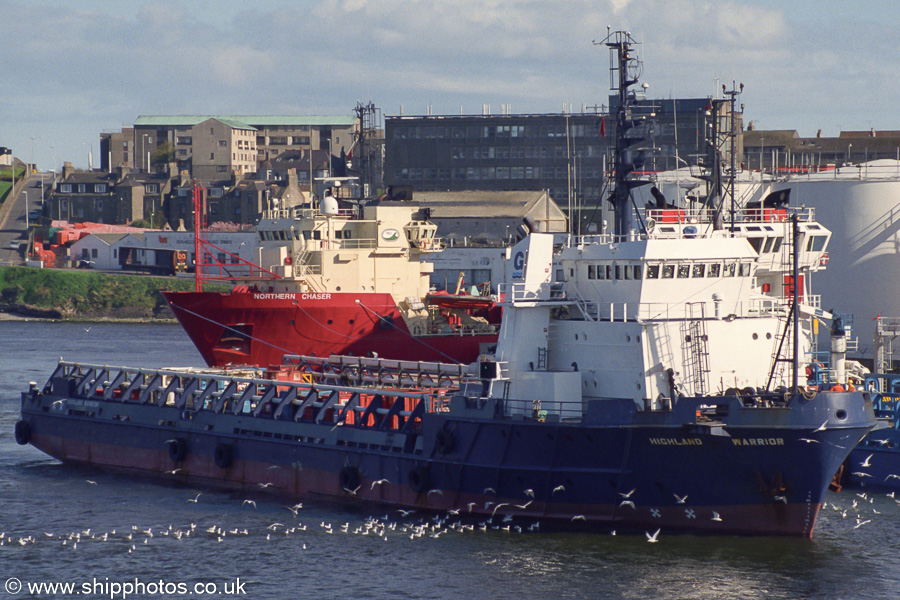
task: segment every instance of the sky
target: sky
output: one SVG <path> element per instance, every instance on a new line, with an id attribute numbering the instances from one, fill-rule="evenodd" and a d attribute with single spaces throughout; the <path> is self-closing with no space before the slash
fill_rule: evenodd
<path id="1" fill-rule="evenodd" d="M 487 105 L 493 113 L 555 113 L 609 102 L 609 55 L 602 43 L 608 29 L 628 31 L 638 41 L 648 99 L 713 97 L 723 84 L 743 83 L 744 118 L 760 129 L 796 129 L 801 136 L 837 136 L 841 130 L 900 130 L 900 0 L 326 0 L 32 0 L 0 0 L 0 146 L 11 147 L 16 157 L 50 170 L 69 160 L 77 167 L 99 166 L 99 133 L 120 130 L 141 115 L 350 115 L 357 102 L 372 102 L 386 115 L 481 114 Z"/>

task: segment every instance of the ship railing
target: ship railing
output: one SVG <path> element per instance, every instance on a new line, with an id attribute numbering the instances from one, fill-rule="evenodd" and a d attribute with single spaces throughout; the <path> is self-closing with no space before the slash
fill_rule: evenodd
<path id="1" fill-rule="evenodd" d="M 317 209 L 294 207 L 288 208 L 266 210 L 262 211 L 262 219 L 312 219 L 325 218 L 328 216 Z M 356 213 L 355 209 L 340 209 L 337 215 L 332 215 L 331 218 L 336 219 L 348 220 L 353 219 Z"/>
<path id="2" fill-rule="evenodd" d="M 503 282 L 498 287 L 498 295 L 505 298 L 505 302 L 563 302 L 567 301 L 565 289 L 563 284 L 558 282 L 548 283 L 541 284 L 537 290 L 527 287 L 526 283 L 517 283 Z"/>
<path id="3" fill-rule="evenodd" d="M 585 320 L 615 322 L 640 321 L 642 322 L 691 319 L 687 303 L 648 302 L 640 303 L 616 302 L 603 303 L 589 302 L 576 299 L 576 304 L 581 308 L 583 302 L 585 306 L 582 310 Z M 692 304 L 695 308 L 702 304 L 706 319 L 726 319 L 768 316 L 785 316 L 790 309 L 790 298 L 758 298 L 740 302 L 727 304 L 710 300 Z M 816 309 L 820 308 L 821 297 L 817 295 L 808 295 L 804 298 L 807 306 Z"/>
<path id="4" fill-rule="evenodd" d="M 105 401 L 176 409 L 169 415 L 172 420 L 190 420 L 200 411 L 257 417 L 263 419 L 310 423 L 328 426 L 331 433 L 338 425 L 412 433 L 418 433 L 421 427 L 421 418 L 425 413 L 449 411 L 449 399 L 456 388 L 443 387 L 431 389 L 396 389 L 389 386 L 376 388 L 347 385 L 325 385 L 303 380 L 298 381 L 245 376 L 262 370 L 241 370 L 239 376 L 222 370 L 148 369 L 84 364 L 61 361 L 51 376 L 43 392 L 64 397 L 64 402 L 55 402 L 51 408 L 85 416 L 101 416 L 93 402 Z"/>
<path id="5" fill-rule="evenodd" d="M 499 330 L 499 326 L 495 324 L 465 325 L 452 325 L 444 323 L 445 324 L 434 324 L 431 328 L 416 334 L 416 337 L 426 338 L 427 337 L 443 337 L 450 335 L 465 337 L 470 337 L 496 334 Z"/>
<path id="6" fill-rule="evenodd" d="M 312 378 L 321 381 L 344 385 L 359 385 L 363 386 L 384 385 L 421 388 L 459 388 L 463 380 L 470 375 L 468 365 L 421 361 L 407 361 L 368 357 L 360 357 L 333 355 L 327 358 L 301 355 L 285 355 L 282 360 L 282 365 L 302 373 L 309 373 Z"/>
<path id="7" fill-rule="evenodd" d="M 584 415 L 584 406 L 581 400 L 572 401 L 527 400 L 507 399 L 502 399 L 502 415 L 513 418 L 518 417 L 528 418 L 543 422 L 566 421 L 570 422 L 582 420 Z"/>

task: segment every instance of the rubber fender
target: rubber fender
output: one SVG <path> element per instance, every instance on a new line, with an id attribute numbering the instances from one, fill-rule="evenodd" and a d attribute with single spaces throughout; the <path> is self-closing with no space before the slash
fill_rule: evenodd
<path id="1" fill-rule="evenodd" d="M 15 426 L 15 440 L 20 445 L 25 445 L 30 442 L 31 430 L 29 423 L 23 420 L 18 420 Z"/>
<path id="2" fill-rule="evenodd" d="M 340 471 L 339 480 L 341 488 L 347 491 L 354 492 L 360 487 L 361 476 L 358 468 L 354 466 L 346 466 Z"/>
<path id="3" fill-rule="evenodd" d="M 184 460 L 187 454 L 187 445 L 184 439 L 180 438 L 167 440 L 167 446 L 169 458 L 174 462 L 180 462 Z"/>
<path id="4" fill-rule="evenodd" d="M 214 460 L 217 467 L 221 469 L 226 469 L 231 466 L 233 459 L 233 446 L 226 444 L 220 444 L 216 446 L 214 454 Z"/>
<path id="5" fill-rule="evenodd" d="M 414 493 L 419 494 L 426 492 L 430 485 L 430 480 L 429 471 L 427 465 L 419 465 L 411 468 L 407 476 L 408 484 L 410 488 Z"/>

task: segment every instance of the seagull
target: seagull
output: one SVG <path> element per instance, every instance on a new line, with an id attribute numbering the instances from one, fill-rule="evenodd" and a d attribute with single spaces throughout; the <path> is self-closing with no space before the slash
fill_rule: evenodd
<path id="1" fill-rule="evenodd" d="M 713 510 L 713 515 L 712 520 L 715 521 L 721 522 L 722 520 L 718 512 L 714 511 Z"/>
<path id="2" fill-rule="evenodd" d="M 353 495 L 356 495 L 358 491 L 361 487 L 361 484 L 354 489 L 344 488 L 341 489 Z"/>
<path id="3" fill-rule="evenodd" d="M 340 421 L 334 425 L 331 430 L 332 431 L 333 431 L 339 427 L 344 425 L 344 421 Z"/>
<path id="4" fill-rule="evenodd" d="M 660 529 L 657 529 L 655 533 L 651 535 L 649 532 L 645 532 L 645 534 L 647 538 L 648 543 L 655 543 L 659 540 L 657 539 L 659 532 L 660 534 Z"/>
<path id="5" fill-rule="evenodd" d="M 203 494 L 201 493 L 203 492 L 199 493 L 193 498 L 190 498 L 186 500 L 187 502 L 198 503 L 198 501 L 199 497 Z"/>
<path id="6" fill-rule="evenodd" d="M 97 485 L 97 482 L 95 481 L 90 480 L 86 480 L 86 483 L 93 485 Z"/>
<path id="7" fill-rule="evenodd" d="M 820 443 L 819 441 L 814 439 L 808 438 L 799 438 L 799 441 L 802 441 L 808 443 Z"/>
<path id="8" fill-rule="evenodd" d="M 491 487 L 486 487 L 483 493 L 486 494 L 491 493 L 495 495 L 497 493 L 495 489 Z"/>
<path id="9" fill-rule="evenodd" d="M 586 521 L 586 517 L 583 515 L 576 515 L 572 517 L 571 521 L 573 521 L 573 522 L 577 520 Z"/>
<path id="10" fill-rule="evenodd" d="M 502 507 L 507 506 L 509 506 L 509 503 L 498 503 L 494 508 L 492 512 L 492 516 L 496 515 L 497 511 Z"/>
<path id="11" fill-rule="evenodd" d="M 266 482 L 268 483 L 258 483 L 257 485 L 261 488 L 265 489 L 266 488 L 275 485 L 271 482 Z"/>
<path id="12" fill-rule="evenodd" d="M 533 502 L 533 500 L 529 500 L 528 502 L 522 505 L 513 505 L 517 508 L 523 510 L 527 509 L 529 505 Z"/>
<path id="13" fill-rule="evenodd" d="M 523 493 L 528 496 L 532 498 L 534 498 L 535 497 L 533 489 L 529 488 L 524 490 L 523 489 Z"/>
<path id="14" fill-rule="evenodd" d="M 827 429 L 827 425 L 828 419 L 827 419 L 816 429 L 812 431 L 815 432 L 824 431 Z"/>
<path id="15" fill-rule="evenodd" d="M 892 478 L 900 479 L 900 475 L 894 474 L 890 474 L 886 476 L 885 481 Z"/>
<path id="16" fill-rule="evenodd" d="M 552 494 L 554 494 L 558 492 L 564 492 L 566 488 L 565 487 L 563 484 L 560 485 L 556 487 L 552 490 Z"/>
<path id="17" fill-rule="evenodd" d="M 871 466 L 871 464 L 870 460 L 873 456 L 873 454 L 870 454 L 860 465 L 861 468 L 867 468 Z"/>
<path id="18" fill-rule="evenodd" d="M 628 505 L 629 506 L 633 509 L 636 510 L 635 503 L 629 500 L 623 500 L 619 505 L 620 507 Z"/>
<path id="19" fill-rule="evenodd" d="M 633 489 L 627 493 L 619 493 L 622 497 L 627 499 L 636 491 L 636 487 L 635 489 Z"/>
<path id="20" fill-rule="evenodd" d="M 257 509 L 257 506 L 255 501 L 249 499 L 245 499 L 242 503 L 242 505 L 248 504 L 252 505 L 255 510 Z"/>
<path id="21" fill-rule="evenodd" d="M 91 328 L 92 327 L 88 327 L 84 328 L 85 332 L 89 332 Z"/>
<path id="22" fill-rule="evenodd" d="M 374 489 L 376 485 L 381 485 L 385 483 L 389 483 L 390 482 L 386 479 L 381 479 L 372 482 L 370 490 Z"/>
<path id="23" fill-rule="evenodd" d="M 854 529 L 857 529 L 863 525 L 867 524 L 867 523 L 871 522 L 870 518 L 869 520 L 865 520 L 857 523 L 854 527 Z"/>
<path id="24" fill-rule="evenodd" d="M 787 500 L 785 496 L 776 495 L 773 498 L 774 501 L 778 501 L 782 502 L 786 504 L 787 502 Z"/>
<path id="25" fill-rule="evenodd" d="M 179 468 L 177 468 L 170 471 L 166 471 L 167 474 L 174 475 L 183 470 Z"/>
<path id="26" fill-rule="evenodd" d="M 680 497 L 676 494 L 672 494 L 675 496 L 677 504 L 685 504 L 688 495 L 684 495 L 683 497 Z"/>
<path id="27" fill-rule="evenodd" d="M 477 503 L 475 502 L 469 502 L 467 506 L 468 508 L 468 512 L 472 512 L 473 507 L 477 505 Z"/>
<path id="28" fill-rule="evenodd" d="M 872 477 L 872 475 L 864 472 L 853 472 L 850 474 L 857 476 L 861 478 L 866 477 Z"/>
<path id="29" fill-rule="evenodd" d="M 443 491 L 439 489 L 430 489 L 426 495 L 430 495 L 433 493 L 440 494 L 438 495 L 443 495 Z"/>

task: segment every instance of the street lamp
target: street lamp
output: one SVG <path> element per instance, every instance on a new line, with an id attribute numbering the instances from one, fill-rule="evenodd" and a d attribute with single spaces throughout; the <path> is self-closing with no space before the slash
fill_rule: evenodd
<path id="1" fill-rule="evenodd" d="M 26 235 L 30 226 L 29 223 L 29 217 L 28 200 L 27 189 L 23 192 L 25 196 L 25 209 L 26 231 Z"/>

